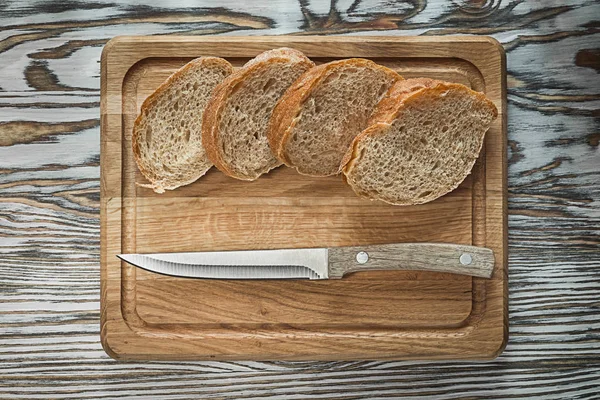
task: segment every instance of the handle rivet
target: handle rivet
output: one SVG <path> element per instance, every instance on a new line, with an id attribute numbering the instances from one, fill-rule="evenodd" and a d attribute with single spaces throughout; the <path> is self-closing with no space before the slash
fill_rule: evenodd
<path id="1" fill-rule="evenodd" d="M 369 256 L 367 252 L 362 251 L 356 254 L 356 261 L 360 264 L 364 264 L 369 260 Z"/>
<path id="2" fill-rule="evenodd" d="M 462 265 L 470 265 L 472 262 L 472 257 L 471 255 L 467 253 L 462 253 L 459 259 L 459 260 Z"/>

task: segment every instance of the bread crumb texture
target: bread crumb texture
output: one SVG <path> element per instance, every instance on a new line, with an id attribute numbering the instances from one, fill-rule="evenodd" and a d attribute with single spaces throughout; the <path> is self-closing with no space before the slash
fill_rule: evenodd
<path id="1" fill-rule="evenodd" d="M 283 48 L 264 52 L 252 60 L 226 80 L 216 89 L 205 119 L 205 140 L 209 157 L 220 170 L 232 177 L 244 180 L 253 180 L 282 164 L 272 152 L 267 139 L 267 132 L 273 109 L 283 94 L 296 79 L 315 64 L 300 52 L 292 49 Z"/>
<path id="2" fill-rule="evenodd" d="M 212 164 L 208 158 L 202 143 L 201 129 L 203 112 L 214 88 L 229 75 L 233 72 L 232 66 L 223 59 L 211 57 L 202 57 L 187 64 L 168 78 L 142 105 L 140 114 L 134 124 L 132 140 L 134 156 L 141 172 L 151 183 L 143 186 L 149 187 L 159 193 L 192 183 L 202 176 L 211 168 Z"/>
<path id="3" fill-rule="evenodd" d="M 394 83 L 402 78 L 395 72 L 366 59 L 350 59 L 331 62 L 315 68 L 307 73 L 308 77 L 301 77 L 302 86 L 290 89 L 295 92 L 306 91 L 300 96 L 296 93 L 289 93 L 287 98 L 282 99 L 278 106 L 279 112 L 284 113 L 292 109 L 296 111 L 294 116 L 278 126 L 280 138 L 272 141 L 276 147 L 280 148 L 281 158 L 288 165 L 294 167 L 302 174 L 317 176 L 327 176 L 339 173 L 342 159 L 355 136 L 367 127 L 368 121 L 376 105 Z"/>
<path id="4" fill-rule="evenodd" d="M 408 80 L 391 89 L 388 98 L 381 105 L 382 110 L 378 110 L 371 121 L 372 125 L 355 138 L 349 151 L 349 156 L 343 170 L 347 181 L 355 192 L 360 196 L 398 205 L 422 204 L 431 201 L 455 189 L 469 175 L 482 147 L 485 133 L 497 115 L 497 110 L 493 103 L 482 94 L 471 90 L 465 86 L 430 80 L 415 82 Z"/>

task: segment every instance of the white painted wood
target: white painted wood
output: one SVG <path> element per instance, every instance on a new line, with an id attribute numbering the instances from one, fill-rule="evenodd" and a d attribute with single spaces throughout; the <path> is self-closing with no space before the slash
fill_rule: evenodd
<path id="1" fill-rule="evenodd" d="M 11 137 L 9 146 L 0 146 L 0 399 L 95 398 L 213 398 L 234 399 L 295 398 L 394 398 L 420 395 L 431 398 L 597 398 L 600 385 L 600 314 L 598 310 L 600 251 L 600 157 L 597 115 L 600 89 L 598 52 L 597 18 L 600 6 L 593 0 L 446 2 L 337 1 L 332 11 L 330 2 L 281 0 L 271 2 L 223 0 L 218 4 L 188 0 L 183 2 L 145 1 L 42 2 L 16 1 L 0 2 L 0 140 Z M 99 344 L 99 125 L 77 125 L 82 121 L 99 119 L 99 58 L 103 42 L 118 34 L 218 34 L 235 35 L 296 33 L 301 32 L 373 35 L 456 34 L 491 34 L 507 48 L 509 96 L 508 121 L 509 142 L 510 340 L 506 351 L 497 360 L 487 363 L 352 362 L 288 363 L 235 362 L 119 363 L 109 359 Z M 410 10 L 422 6 L 423 10 L 409 17 Z M 42 127 L 49 132 L 34 136 Z M 20 121 L 36 125 L 14 125 Z"/>

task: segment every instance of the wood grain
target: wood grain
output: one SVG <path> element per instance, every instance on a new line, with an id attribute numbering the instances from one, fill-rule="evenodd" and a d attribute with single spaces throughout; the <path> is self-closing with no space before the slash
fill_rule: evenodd
<path id="1" fill-rule="evenodd" d="M 490 278 L 494 271 L 494 252 L 488 248 L 452 244 L 428 243 L 401 243 L 397 244 L 387 244 L 333 248 L 329 249 L 329 279 L 339 279 L 348 274 L 357 272 L 398 270 L 431 271 Z"/>
<path id="2" fill-rule="evenodd" d="M 109 41 L 102 55 L 101 130 L 101 331 L 103 347 L 117 359 L 303 359 L 402 358 L 406 359 L 495 358 L 506 344 L 506 237 L 504 200 L 505 196 L 504 53 L 492 39 L 467 37 L 407 38 L 312 37 L 308 36 L 201 38 L 182 36 L 174 38 L 122 37 Z M 185 56 L 208 55 L 248 59 L 268 49 L 292 46 L 320 64 L 326 58 L 369 57 L 389 66 L 402 65 L 408 75 L 433 77 L 452 76 L 484 92 L 496 103 L 500 115 L 487 132 L 485 147 L 471 177 L 459 190 L 425 206 L 400 207 L 359 199 L 337 176 L 327 179 L 302 176 L 287 168 L 280 168 L 251 184 L 221 176 L 213 188 L 205 178 L 166 198 L 149 190 L 141 190 L 138 184 L 146 182 L 135 165 L 130 141 L 133 123 L 144 98 L 151 93 Z M 121 253 L 141 253 L 344 246 L 423 241 L 428 236 L 430 242 L 448 242 L 491 247 L 497 260 L 492 279 L 455 279 L 455 284 L 471 296 L 462 296 L 460 305 L 446 293 L 435 274 L 418 274 L 413 278 L 420 281 L 419 304 L 398 299 L 398 294 L 413 286 L 401 271 L 358 273 L 353 283 L 346 279 L 315 282 L 280 281 L 275 285 L 264 285 L 260 282 L 239 280 L 216 286 L 213 280 L 188 281 L 178 277 L 163 277 L 159 280 L 137 279 L 141 271 L 115 257 Z M 449 273 L 446 263 L 439 262 L 432 268 Z M 463 313 L 444 313 L 450 308 L 460 308 Z M 338 256 L 335 271 L 345 268 Z M 151 293 L 143 298 L 137 292 Z M 346 312 L 337 311 L 342 304 Z"/>
<path id="3" fill-rule="evenodd" d="M 559 1 L 415 2 L 342 1 L 328 2 L 283 0 L 267 5 L 257 2 L 219 1 L 220 10 L 203 1 L 183 10 L 180 4 L 137 2 L 35 2 L 27 0 L 0 2 L 0 138 L 5 139 L 5 124 L 23 123 L 16 137 L 37 139 L 0 148 L 0 358 L 0 398 L 220 398 L 227 399 L 304 398 L 374 399 L 406 397 L 448 398 L 596 398 L 600 379 L 600 320 L 597 307 L 600 234 L 598 126 L 595 112 L 599 107 L 597 70 L 579 54 L 598 47 L 597 2 L 588 0 Z M 501 41 L 507 50 L 508 74 L 509 245 L 510 341 L 504 354 L 492 363 L 338 362 L 222 362 L 116 363 L 105 354 L 99 343 L 99 64 L 101 45 L 117 34 L 212 34 L 229 30 L 238 35 L 266 34 L 341 33 L 353 28 L 356 35 L 488 34 Z M 35 90 L 24 75 L 33 60 L 45 61 L 46 69 L 62 86 L 87 90 Z M 174 17 L 150 23 L 142 19 L 172 16 L 184 10 L 189 15 L 234 14 L 238 22 L 180 22 Z M 255 17 L 266 22 L 266 29 L 249 27 Z"/>

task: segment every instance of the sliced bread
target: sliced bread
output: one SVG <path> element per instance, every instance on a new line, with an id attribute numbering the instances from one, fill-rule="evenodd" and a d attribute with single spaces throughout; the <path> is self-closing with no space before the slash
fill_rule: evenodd
<path id="1" fill-rule="evenodd" d="M 267 140 L 268 123 L 276 103 L 287 89 L 297 78 L 315 64 L 299 51 L 287 48 L 281 48 L 262 53 L 224 80 L 215 90 L 204 115 L 203 124 L 203 142 L 209 158 L 219 170 L 234 178 L 251 181 L 281 164 L 272 153 Z"/>
<path id="2" fill-rule="evenodd" d="M 339 173 L 343 157 L 354 137 L 367 127 L 368 120 L 374 108 L 392 85 L 403 78 L 392 70 L 368 60 L 355 58 L 336 61 L 321 65 L 310 70 L 298 79 L 287 91 L 276 106 L 271 119 L 268 138 L 275 155 L 288 166 L 296 168 L 299 173 L 314 176 L 327 176 Z"/>
<path id="3" fill-rule="evenodd" d="M 481 93 L 472 90 L 463 85 L 427 79 L 410 79 L 395 84 L 378 106 L 371 119 L 370 126 L 355 138 L 344 159 L 343 172 L 346 180 L 355 192 L 360 196 L 398 205 L 409 205 L 429 202 L 455 189 L 470 172 L 482 147 L 484 135 L 497 115 L 496 106 Z"/>
<path id="4" fill-rule="evenodd" d="M 230 63 L 223 59 L 214 57 L 201 57 L 190 62 L 174 73 L 153 93 L 143 102 L 140 113 L 134 124 L 132 138 L 133 152 L 140 171 L 151 183 L 139 185 L 151 188 L 159 193 L 192 183 L 206 173 L 212 165 L 203 148 L 201 130 L 203 112 L 214 87 L 234 71 Z"/>

